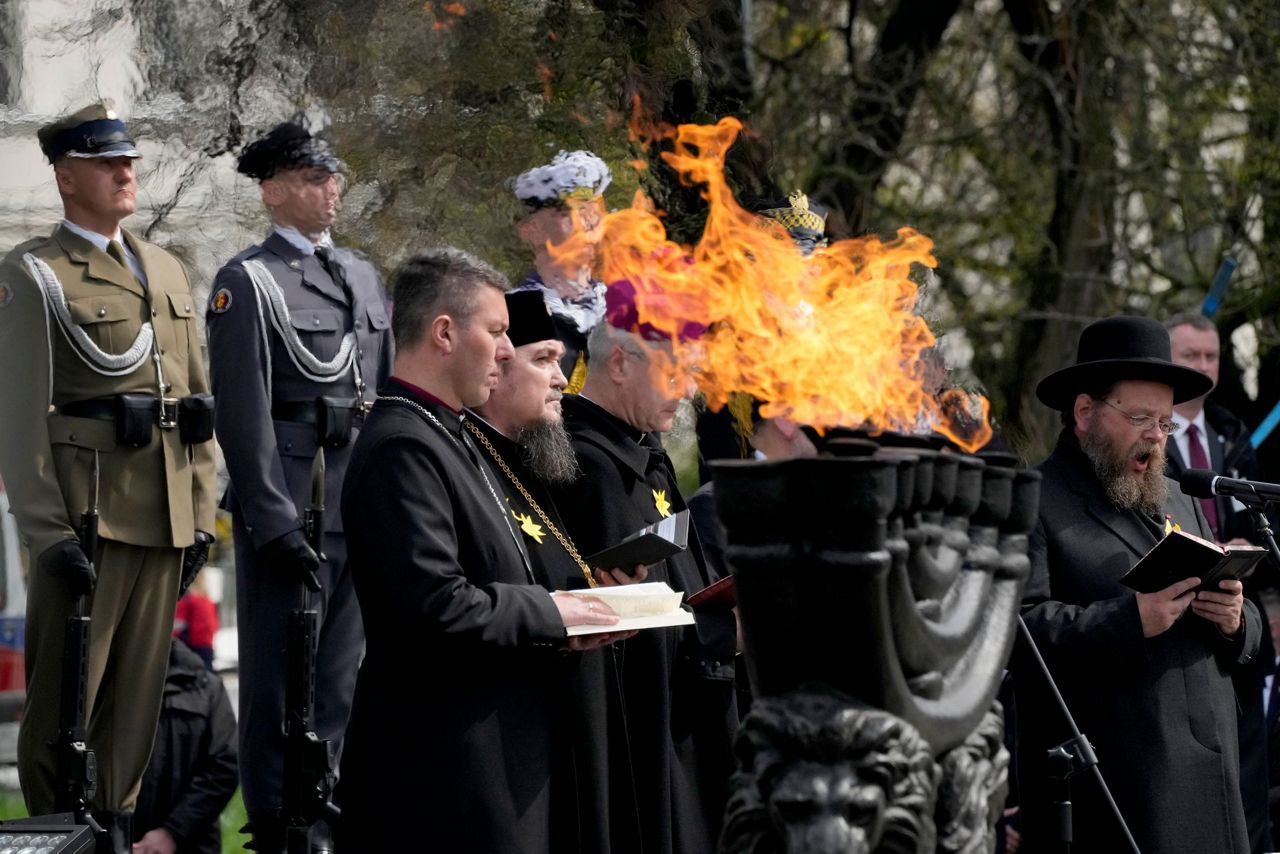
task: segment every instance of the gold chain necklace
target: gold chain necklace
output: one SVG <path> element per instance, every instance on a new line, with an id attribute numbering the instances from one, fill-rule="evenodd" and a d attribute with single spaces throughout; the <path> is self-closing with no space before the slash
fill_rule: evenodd
<path id="1" fill-rule="evenodd" d="M 493 458 L 505 476 L 509 479 L 526 502 L 580 568 L 590 587 L 595 588 L 597 584 L 589 568 L 574 545 L 551 520 L 527 490 L 485 434 L 471 420 L 464 420 L 464 424 Z"/>

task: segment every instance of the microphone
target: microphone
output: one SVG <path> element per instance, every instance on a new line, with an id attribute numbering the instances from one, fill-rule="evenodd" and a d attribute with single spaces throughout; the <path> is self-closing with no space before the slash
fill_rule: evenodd
<path id="1" fill-rule="evenodd" d="M 1198 498 L 1209 498 L 1220 496 L 1235 498 L 1246 503 L 1257 503 L 1273 501 L 1280 502 L 1280 484 L 1223 477 L 1210 470 L 1198 469 L 1189 469 L 1182 474 L 1179 481 L 1182 493 Z"/>

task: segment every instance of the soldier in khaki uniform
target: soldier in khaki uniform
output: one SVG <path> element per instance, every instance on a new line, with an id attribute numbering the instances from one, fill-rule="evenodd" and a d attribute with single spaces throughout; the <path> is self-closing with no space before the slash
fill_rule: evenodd
<path id="1" fill-rule="evenodd" d="M 27 699 L 19 740 L 19 769 L 27 807 L 33 815 L 54 811 L 56 733 L 64 623 L 79 595 L 88 594 L 91 625 L 86 719 L 87 743 L 98 755 L 98 789 L 92 807 L 111 834 L 115 851 L 128 851 L 131 814 L 150 752 L 160 710 L 174 609 L 180 584 L 204 563 L 214 524 L 212 403 L 197 337 L 195 308 L 185 270 L 173 256 L 118 226 L 137 207 L 133 160 L 140 156 L 122 123 L 101 103 L 39 129 L 40 146 L 52 164 L 66 218 L 51 234 L 19 245 L 0 264 L 0 467 L 23 540 L 32 556 L 26 624 Z M 97 580 L 78 539 L 78 523 L 89 502 L 88 485 L 95 451 L 101 466 L 99 546 L 93 557 Z"/>

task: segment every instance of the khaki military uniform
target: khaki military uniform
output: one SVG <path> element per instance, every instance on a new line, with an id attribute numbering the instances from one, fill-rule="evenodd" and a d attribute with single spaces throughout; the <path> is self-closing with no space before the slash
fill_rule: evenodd
<path id="1" fill-rule="evenodd" d="M 97 751 L 99 788 L 94 809 L 131 811 L 149 756 L 159 713 L 184 548 L 193 544 L 195 530 L 214 531 L 214 443 L 183 445 L 176 429 L 155 429 L 144 447 L 117 446 L 113 422 L 59 414 L 59 407 L 123 393 L 157 394 L 161 370 L 169 398 L 209 391 L 197 336 L 195 307 L 185 270 L 173 256 L 125 231 L 123 235 L 148 280 L 144 287 L 129 269 L 85 239 L 60 226 L 49 237 L 32 240 L 14 249 L 0 266 L 0 468 L 22 536 L 31 556 L 26 631 L 27 699 L 18 752 L 19 770 L 28 808 L 35 815 L 53 810 L 55 755 L 51 746 L 58 720 L 63 625 L 74 604 L 64 582 L 36 571 L 36 557 L 52 545 L 77 536 L 79 517 L 89 503 L 88 486 L 94 452 L 100 455 L 100 546 L 94 559 L 99 581 L 91 600 L 92 629 L 86 713 L 88 745 Z M 127 351 L 147 321 L 154 328 L 155 346 L 134 369 L 110 377 L 86 363 L 57 322 L 23 258 L 27 252 L 46 263 L 60 284 L 71 319 L 107 355 Z"/>

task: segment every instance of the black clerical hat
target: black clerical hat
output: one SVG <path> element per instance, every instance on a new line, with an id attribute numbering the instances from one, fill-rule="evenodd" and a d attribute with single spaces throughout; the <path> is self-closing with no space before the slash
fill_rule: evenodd
<path id="1" fill-rule="evenodd" d="M 1099 320 L 1084 328 L 1079 340 L 1076 363 L 1046 376 L 1037 386 L 1036 393 L 1041 402 L 1057 411 L 1064 411 L 1072 406 L 1079 393 L 1097 393 L 1112 383 L 1123 380 L 1145 380 L 1169 385 L 1173 390 L 1175 404 L 1204 395 L 1213 387 L 1212 379 L 1198 371 L 1172 363 L 1170 339 L 1163 325 L 1150 318 L 1120 315 Z"/>
<path id="2" fill-rule="evenodd" d="M 276 125 L 265 135 L 246 146 L 238 160 L 237 171 L 261 182 L 270 178 L 279 172 L 292 169 L 318 167 L 337 173 L 341 167 L 341 162 L 326 139 L 312 135 L 298 118 Z"/>
<path id="3" fill-rule="evenodd" d="M 540 289 L 525 290 L 508 292 L 505 296 L 509 317 L 508 337 L 515 348 L 537 342 L 559 338 L 553 319 Z"/>

